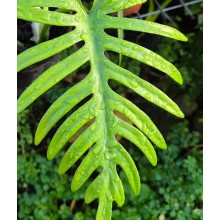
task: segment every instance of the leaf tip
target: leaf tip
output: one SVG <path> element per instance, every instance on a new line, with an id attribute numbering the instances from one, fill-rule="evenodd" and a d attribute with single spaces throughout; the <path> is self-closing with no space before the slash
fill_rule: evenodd
<path id="1" fill-rule="evenodd" d="M 163 141 L 160 146 L 160 148 L 165 150 L 166 148 L 167 150 L 167 145 L 165 141 Z"/>
<path id="2" fill-rule="evenodd" d="M 60 165 L 58 169 L 58 174 L 61 175 L 65 173 L 65 172 L 62 166 Z"/>
<path id="3" fill-rule="evenodd" d="M 151 162 L 152 166 L 154 166 L 154 168 L 157 164 L 157 160 Z"/>
<path id="4" fill-rule="evenodd" d="M 189 40 L 188 39 L 186 36 L 187 35 L 185 35 L 181 32 L 177 30 L 178 34 L 177 36 L 179 36 L 175 39 L 185 42 Z"/>
<path id="5" fill-rule="evenodd" d="M 184 42 L 187 42 L 188 41 L 188 37 L 187 39 L 186 35 L 182 34 L 182 38 L 180 39 Z"/>
<path id="6" fill-rule="evenodd" d="M 59 165 L 58 172 L 59 175 L 61 175 L 65 173 L 68 169 L 68 164 L 69 166 L 68 162 L 68 158 L 67 160 L 66 154 L 65 154 L 62 159 Z"/>
<path id="7" fill-rule="evenodd" d="M 74 180 L 74 177 L 71 184 L 71 190 L 74 192 L 78 190 L 79 188 Z"/>
<path id="8" fill-rule="evenodd" d="M 38 125 L 35 133 L 34 142 L 35 145 L 39 145 L 41 141 L 42 141 L 45 136 L 45 132 L 44 128 L 41 123 L 41 121 Z"/>
<path id="9" fill-rule="evenodd" d="M 26 106 L 25 108 L 22 104 L 21 106 L 20 102 L 18 98 L 17 105 L 17 114 L 18 114 L 24 110 L 25 110 Z"/>
<path id="10" fill-rule="evenodd" d="M 180 110 L 178 117 L 180 118 L 184 118 L 185 117 L 184 113 Z"/>
<path id="11" fill-rule="evenodd" d="M 178 79 L 177 77 L 176 82 L 180 85 L 184 84 L 183 83 L 183 79 L 180 73 L 179 72 L 178 70 L 179 75 L 178 73 Z"/>
<path id="12" fill-rule="evenodd" d="M 34 143 L 36 146 L 40 144 L 41 140 L 40 136 L 39 136 L 37 131 L 36 131 L 34 139 Z"/>
<path id="13" fill-rule="evenodd" d="M 48 149 L 47 154 L 47 158 L 48 160 L 52 160 L 54 157 L 54 156 Z"/>
<path id="14" fill-rule="evenodd" d="M 17 114 L 21 113 L 23 111 L 19 108 L 17 108 Z"/>
<path id="15" fill-rule="evenodd" d="M 181 74 L 177 68 L 172 64 L 171 63 L 172 70 L 171 68 L 170 75 L 169 76 L 176 82 L 181 85 L 183 84 L 183 79 Z"/>
<path id="16" fill-rule="evenodd" d="M 137 190 L 136 188 L 134 192 L 133 190 L 134 195 L 137 196 L 140 194 L 141 187 L 139 187 L 141 186 L 137 187 Z"/>

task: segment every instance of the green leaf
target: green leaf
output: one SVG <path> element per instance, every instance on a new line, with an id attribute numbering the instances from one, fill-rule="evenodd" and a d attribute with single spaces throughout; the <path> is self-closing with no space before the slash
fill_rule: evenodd
<path id="1" fill-rule="evenodd" d="M 62 13 L 57 12 L 53 12 L 43 9 L 25 6 L 19 6 L 18 4 L 18 9 L 17 14 L 18 18 L 27 20 L 28 21 L 38 22 L 38 23 L 54 25 L 61 26 L 75 26 L 78 24 L 77 19 L 75 15 L 66 15 Z"/>
<path id="2" fill-rule="evenodd" d="M 133 43 L 113 37 L 105 35 L 105 38 L 103 42 L 103 47 L 107 50 L 113 51 L 118 53 L 122 53 L 122 54 L 134 59 L 138 60 L 163 72 L 170 76 L 173 79 L 180 84 L 182 84 L 183 83 L 182 76 L 174 65 L 167 61 L 163 58 L 155 53 L 143 47 Z"/>
<path id="3" fill-rule="evenodd" d="M 108 29 L 109 28 L 111 28 L 116 29 L 114 28 L 120 29 L 136 31 L 153 34 L 159 35 L 175 39 L 177 40 L 186 41 L 188 40 L 186 36 L 174 28 L 164 25 L 149 21 L 134 19 L 133 18 L 131 23 L 131 19 L 127 18 L 119 18 L 103 15 L 103 20 L 106 21 Z"/>
<path id="4" fill-rule="evenodd" d="M 70 32 L 59 37 L 40 44 L 29 49 L 18 55 L 17 64 L 18 62 L 18 69 L 16 70 L 20 71 L 25 68 L 31 65 L 48 58 L 75 44 L 81 40 L 79 33 L 78 34 L 76 29 L 75 31 Z"/>
<path id="5" fill-rule="evenodd" d="M 63 60 L 60 62 L 51 67 L 42 74 L 33 82 L 31 86 L 26 89 L 19 98 L 18 103 L 18 112 L 22 111 L 41 95 L 53 86 L 75 70 L 77 69 L 88 60 L 88 54 L 84 49 L 86 48 L 82 48 L 76 52 Z M 68 65 L 69 63 L 73 63 L 73 65 Z"/>
<path id="6" fill-rule="evenodd" d="M 121 11 L 132 6 L 146 2 L 146 0 L 121 1 L 117 0 L 94 0 L 93 6 L 90 11 L 83 6 L 80 0 L 18 0 L 18 18 L 49 25 L 76 27 L 73 31 L 29 49 L 18 55 L 18 71 L 54 55 L 82 41 L 86 43 L 81 48 L 45 71 L 25 90 L 18 100 L 18 113 L 26 108 L 45 92 L 68 75 L 79 68 L 88 61 L 90 62 L 90 71 L 86 77 L 63 94 L 52 104 L 40 121 L 35 136 L 35 145 L 39 144 L 57 122 L 88 96 L 93 95 L 90 99 L 68 116 L 58 129 L 50 143 L 47 154 L 48 159 L 53 159 L 65 145 L 71 137 L 87 123 L 92 122 L 88 128 L 73 142 L 63 157 L 58 170 L 58 174 L 63 174 L 75 164 L 81 157 L 85 156 L 74 175 L 71 187 L 73 191 L 78 190 L 96 170 L 101 171 L 88 188 L 85 197 L 86 204 L 96 199 L 100 200 L 96 216 L 96 220 L 111 219 L 113 200 L 121 207 L 125 200 L 123 185 L 117 173 L 117 165 L 122 168 L 135 195 L 140 193 L 140 178 L 134 162 L 129 154 L 121 144 L 115 138 L 116 134 L 124 137 L 139 148 L 154 167 L 157 163 L 157 157 L 152 143 L 162 149 L 166 149 L 166 144 L 162 135 L 147 115 L 136 106 L 125 98 L 120 96 L 108 86 L 108 81 L 112 79 L 126 86 L 152 103 L 178 117 L 185 117 L 177 105 L 165 94 L 154 86 L 132 73 L 108 60 L 105 55 L 105 51 L 109 50 L 134 59 L 151 66 L 165 73 L 178 83 L 182 85 L 182 77 L 178 70 L 169 62 L 155 53 L 134 43 L 105 34 L 105 30 L 111 28 L 123 30 L 131 30 L 160 35 L 183 41 L 188 40 L 183 34 L 173 28 L 147 21 L 110 16 L 109 13 Z M 116 110 L 128 118 L 134 124 L 129 124 L 115 115 Z M 75 13 L 66 14 L 60 9 L 68 10 Z M 58 11 L 51 11 L 50 8 L 58 8 Z"/>
<path id="7" fill-rule="evenodd" d="M 92 99 L 85 104 L 81 107 L 71 114 L 59 128 L 50 143 L 49 148 L 48 146 L 47 156 L 50 160 L 54 158 L 54 157 L 62 148 L 68 141 L 81 127 L 95 116 L 95 112 L 91 112 L 90 109 L 92 109 L 95 104 L 94 100 Z"/>
<path id="8" fill-rule="evenodd" d="M 83 80 L 75 86 L 66 91 L 62 96 L 55 101 L 47 111 L 41 120 L 38 126 L 35 136 L 35 143 L 37 146 L 46 135 L 53 126 L 68 112 L 76 105 L 82 100 L 88 96 L 91 92 L 91 87 L 88 87 L 89 79 L 90 78 L 86 78 Z M 31 88 L 32 86 L 28 87 Z"/>

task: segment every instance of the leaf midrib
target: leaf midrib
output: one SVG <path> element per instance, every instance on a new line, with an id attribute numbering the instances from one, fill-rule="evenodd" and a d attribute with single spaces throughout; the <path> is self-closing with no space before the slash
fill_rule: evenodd
<path id="1" fill-rule="evenodd" d="M 105 89 L 108 87 L 107 84 L 108 79 L 103 71 L 105 57 L 104 52 L 105 50 L 102 45 L 102 41 L 103 35 L 99 34 L 104 32 L 101 26 L 97 27 L 96 23 L 101 21 L 97 21 L 95 13 L 91 13 L 86 16 L 85 28 L 87 29 L 88 37 L 88 41 L 85 40 L 89 50 L 90 56 L 91 74 L 93 74 L 94 83 L 93 87 L 93 95 L 96 96 L 96 100 L 98 100 L 98 104 L 97 108 L 99 112 L 97 115 L 96 122 L 98 123 L 100 122 L 103 129 L 97 128 L 102 132 L 101 139 L 108 139 L 104 142 L 107 143 L 103 146 L 105 149 L 105 153 L 108 153 L 108 143 L 111 142 L 111 138 L 115 138 L 110 134 L 112 133 L 111 128 L 109 122 L 111 118 L 113 118 L 112 108 L 109 108 L 108 91 Z M 106 158 L 103 169 L 108 169 L 110 165 L 110 161 Z"/>

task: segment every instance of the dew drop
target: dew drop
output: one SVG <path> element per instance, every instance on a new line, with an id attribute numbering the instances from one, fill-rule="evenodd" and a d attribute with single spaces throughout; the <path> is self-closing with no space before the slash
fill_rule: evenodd
<path id="1" fill-rule="evenodd" d="M 130 58 L 136 59 L 137 57 L 137 55 L 133 54 L 129 55 L 132 57 Z"/>
<path id="2" fill-rule="evenodd" d="M 97 146 L 93 149 L 93 153 L 96 155 L 100 152 L 101 148 L 101 146 Z"/>
<path id="3" fill-rule="evenodd" d="M 87 40 L 88 38 L 88 34 L 84 33 L 80 35 L 80 38 L 83 40 Z"/>
<path id="4" fill-rule="evenodd" d="M 108 151 L 107 151 L 105 151 L 105 157 L 108 161 L 110 157 L 110 155 Z"/>
<path id="5" fill-rule="evenodd" d="M 86 53 L 88 52 L 88 49 L 87 48 L 83 48 L 83 52 Z"/>
<path id="6" fill-rule="evenodd" d="M 99 107 L 100 111 L 101 110 L 105 109 L 105 105 L 104 101 L 101 101 Z"/>
<path id="7" fill-rule="evenodd" d="M 151 136 L 155 134 L 157 129 L 155 125 L 154 127 L 150 129 L 150 134 Z"/>
<path id="8" fill-rule="evenodd" d="M 109 191 L 106 193 L 106 196 L 109 202 L 112 202 L 113 200 L 112 196 Z"/>
<path id="9" fill-rule="evenodd" d="M 117 154 L 113 152 L 113 153 L 110 154 L 110 159 L 109 157 L 110 160 L 114 159 L 117 155 Z"/>
<path id="10" fill-rule="evenodd" d="M 36 85 L 35 88 L 37 90 L 41 87 L 38 85 Z"/>
<path id="11" fill-rule="evenodd" d="M 78 16 L 75 16 L 75 20 L 76 22 L 80 22 L 81 20 L 82 19 Z"/>
<path id="12" fill-rule="evenodd" d="M 148 133 L 148 129 L 147 128 L 146 123 L 142 123 L 142 129 L 143 133 L 147 135 Z"/>
<path id="13" fill-rule="evenodd" d="M 127 49 L 123 48 L 122 47 L 121 53 L 123 54 L 127 54 Z"/>
<path id="14" fill-rule="evenodd" d="M 135 80 L 131 80 L 130 83 L 132 87 L 137 88 L 138 86 L 137 82 Z"/>
<path id="15" fill-rule="evenodd" d="M 138 46 L 136 45 L 132 47 L 134 48 L 132 49 L 137 50 L 138 48 Z"/>
<path id="16" fill-rule="evenodd" d="M 128 109 L 124 107 L 123 111 L 124 115 L 128 116 L 127 115 L 129 114 L 129 110 Z"/>
<path id="17" fill-rule="evenodd" d="M 80 32 L 80 30 L 75 30 L 75 34 L 79 34 Z"/>
<path id="18" fill-rule="evenodd" d="M 145 98 L 150 101 L 152 100 L 152 96 L 148 91 L 145 95 Z"/>
<path id="19" fill-rule="evenodd" d="M 118 122 L 118 117 L 113 117 L 115 118 L 110 119 L 110 124 L 111 128 L 115 128 L 117 126 Z"/>

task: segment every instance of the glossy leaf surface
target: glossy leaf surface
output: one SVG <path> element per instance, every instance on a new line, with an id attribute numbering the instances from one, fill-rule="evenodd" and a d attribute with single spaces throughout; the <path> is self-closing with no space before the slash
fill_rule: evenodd
<path id="1" fill-rule="evenodd" d="M 38 62 L 48 58 L 77 43 L 82 41 L 86 44 L 77 51 L 48 69 L 37 78 L 23 93 L 18 100 L 18 112 L 23 110 L 49 89 L 73 71 L 89 61 L 91 69 L 88 75 L 80 82 L 68 90 L 55 101 L 47 111 L 39 123 L 35 137 L 35 144 L 39 144 L 55 124 L 81 101 L 90 95 L 93 97 L 68 117 L 58 129 L 50 143 L 47 155 L 49 159 L 53 159 L 60 151 L 68 141 L 84 124 L 93 119 L 93 123 L 85 130 L 69 148 L 62 159 L 58 171 L 60 175 L 70 169 L 82 155 L 86 155 L 74 175 L 71 187 L 73 191 L 78 190 L 94 171 L 101 167 L 101 172 L 87 189 L 85 196 L 86 203 L 90 203 L 95 199 L 99 199 L 99 204 L 96 220 L 111 219 L 112 206 L 113 200 L 120 206 L 124 204 L 125 197 L 122 183 L 117 173 L 116 167 L 120 166 L 127 176 L 128 180 L 135 195 L 140 193 L 140 178 L 134 162 L 124 147 L 115 139 L 115 135 L 119 135 L 127 139 L 143 152 L 154 167 L 157 163 L 157 157 L 151 142 L 162 149 L 166 149 L 166 144 L 161 134 L 154 124 L 147 115 L 131 102 L 115 93 L 108 85 L 108 80 L 114 80 L 128 87 L 148 101 L 179 117 L 185 117 L 178 106 L 165 94 L 154 86 L 128 71 L 110 61 L 105 55 L 105 51 L 110 50 L 137 60 L 153 67 L 165 73 L 178 83 L 182 84 L 182 78 L 180 73 L 173 65 L 157 54 L 145 48 L 130 42 L 108 35 L 105 30 L 111 28 L 138 31 L 169 37 L 177 40 L 186 41 L 186 37 L 176 29 L 170 27 L 147 21 L 117 17 L 113 17 L 109 14 L 146 2 L 146 0 L 95 0 L 92 8 L 89 12 L 82 4 L 80 0 L 18 0 L 18 18 L 29 21 L 58 26 L 74 26 L 74 30 L 61 36 L 33 47 L 18 55 L 18 71 Z M 74 11 L 76 14 L 67 14 L 43 9 L 49 7 Z M 117 111 L 126 116 L 136 127 L 127 123 L 116 116 L 112 111 Z"/>

